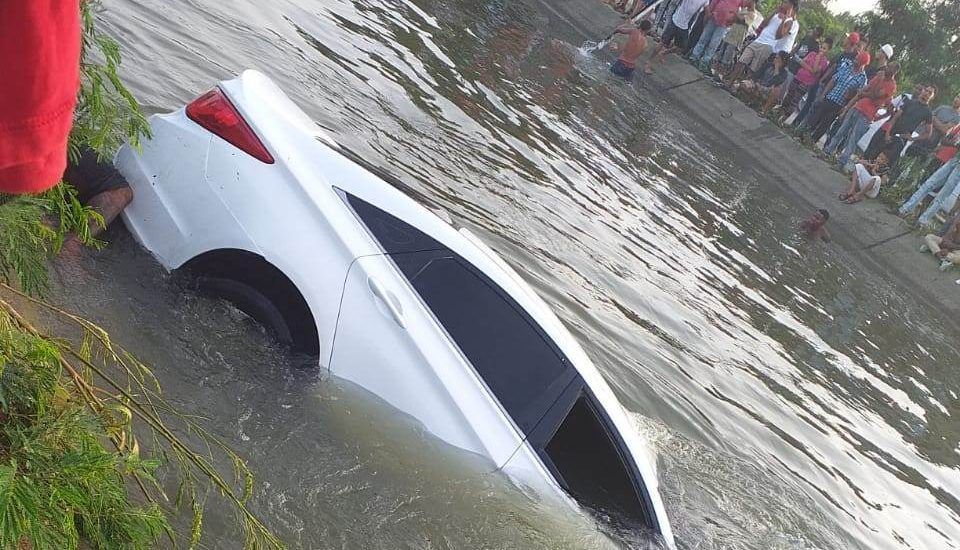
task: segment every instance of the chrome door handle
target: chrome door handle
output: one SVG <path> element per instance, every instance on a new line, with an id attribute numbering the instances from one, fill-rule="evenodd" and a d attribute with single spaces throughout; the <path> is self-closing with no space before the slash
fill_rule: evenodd
<path id="1" fill-rule="evenodd" d="M 398 299 L 391 293 L 387 291 L 373 278 L 369 276 L 368 285 L 370 290 L 374 297 L 382 303 L 386 308 L 390 316 L 401 328 L 405 328 L 402 309 Z"/>

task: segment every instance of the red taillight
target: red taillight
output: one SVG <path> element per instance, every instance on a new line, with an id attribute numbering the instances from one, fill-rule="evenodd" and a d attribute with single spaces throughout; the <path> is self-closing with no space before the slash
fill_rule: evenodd
<path id="1" fill-rule="evenodd" d="M 189 118 L 201 126 L 264 163 L 273 164 L 275 160 L 258 137 L 223 92 L 218 88 L 214 88 L 186 106 L 186 113 Z"/>

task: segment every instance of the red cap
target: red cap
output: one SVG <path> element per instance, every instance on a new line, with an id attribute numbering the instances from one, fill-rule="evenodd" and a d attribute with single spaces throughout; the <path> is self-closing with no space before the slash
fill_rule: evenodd
<path id="1" fill-rule="evenodd" d="M 860 42 L 861 38 L 858 32 L 851 32 L 848 36 L 848 40 L 853 44 L 857 44 Z"/>
<path id="2" fill-rule="evenodd" d="M 864 51 L 859 53 L 856 58 L 857 65 L 862 67 L 868 65 L 871 61 L 871 57 L 869 53 Z"/>

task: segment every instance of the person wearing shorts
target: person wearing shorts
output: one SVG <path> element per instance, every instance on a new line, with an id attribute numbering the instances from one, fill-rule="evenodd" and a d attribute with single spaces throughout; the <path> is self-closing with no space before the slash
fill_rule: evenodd
<path id="1" fill-rule="evenodd" d="M 735 82 L 745 78 L 748 68 L 751 74 L 758 72 L 773 53 L 780 51 L 788 51 L 792 48 L 788 44 L 799 30 L 799 23 L 796 22 L 795 17 L 798 0 L 787 0 L 782 3 L 778 11 L 761 24 L 762 29 L 758 37 L 745 48 L 733 71 L 728 76 L 728 82 Z"/>
<path id="2" fill-rule="evenodd" d="M 707 4 L 709 0 L 683 0 L 677 8 L 661 37 L 661 41 L 656 50 L 646 64 L 645 73 L 652 74 L 654 63 L 661 63 L 665 55 L 680 48 L 685 47 L 690 29 L 698 14 Z"/>
<path id="3" fill-rule="evenodd" d="M 612 64 L 610 69 L 612 73 L 623 78 L 628 81 L 632 81 L 636 66 L 637 60 L 645 51 L 647 44 L 647 35 L 652 27 L 652 21 L 644 20 L 637 27 L 627 23 L 618 28 L 614 33 L 627 35 L 627 42 L 622 46 L 615 43 L 611 46 L 614 50 L 620 52 L 618 59 Z"/>

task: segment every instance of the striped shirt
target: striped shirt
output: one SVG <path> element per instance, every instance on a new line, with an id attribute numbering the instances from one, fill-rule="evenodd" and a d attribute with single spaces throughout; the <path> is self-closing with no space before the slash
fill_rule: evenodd
<path id="1" fill-rule="evenodd" d="M 834 76 L 835 85 L 826 98 L 839 105 L 844 105 L 847 100 L 846 95 L 849 90 L 858 90 L 864 87 L 867 83 L 867 78 L 865 73 L 862 69 L 856 73 L 854 64 L 850 63 L 840 63 Z"/>

